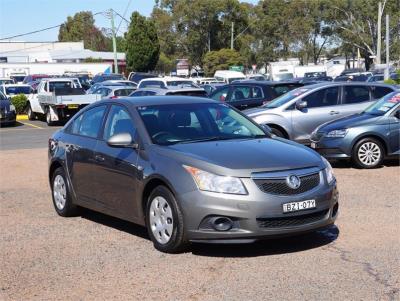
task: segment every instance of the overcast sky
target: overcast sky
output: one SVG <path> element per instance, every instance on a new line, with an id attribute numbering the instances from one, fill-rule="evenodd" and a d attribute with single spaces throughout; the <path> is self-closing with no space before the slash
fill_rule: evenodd
<path id="1" fill-rule="evenodd" d="M 94 13 L 104 11 L 110 8 L 123 15 L 130 0 L 32 0 L 0 0 L 0 38 L 4 38 L 37 30 L 57 25 L 62 23 L 66 20 L 67 16 L 71 16 L 80 11 L 89 10 Z M 131 13 L 136 10 L 144 15 L 149 16 L 155 2 L 151 0 L 131 0 L 125 16 L 128 20 Z M 56 41 L 58 34 L 58 28 L 14 39 L 16 41 Z M 95 17 L 97 27 L 110 27 L 110 20 L 101 15 Z M 126 30 L 126 22 L 122 21 L 120 28 L 120 33 Z M 247 0 L 241 2 L 248 2 L 256 4 L 259 0 Z M 118 27 L 122 18 L 117 18 L 115 24 Z"/>

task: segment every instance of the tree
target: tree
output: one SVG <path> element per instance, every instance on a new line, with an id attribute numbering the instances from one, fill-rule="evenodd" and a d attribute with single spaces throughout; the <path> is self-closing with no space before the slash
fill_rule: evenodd
<path id="1" fill-rule="evenodd" d="M 243 66 L 244 60 L 237 51 L 229 49 L 222 49 L 218 51 L 212 51 L 207 53 L 204 58 L 204 70 L 207 76 L 213 76 L 216 70 L 227 70 L 231 66 L 238 65 Z"/>
<path id="2" fill-rule="evenodd" d="M 107 44 L 107 38 L 103 34 L 94 24 L 94 20 L 92 12 L 88 11 L 77 12 L 73 17 L 68 16 L 67 21 L 61 25 L 59 30 L 58 39 L 61 42 L 71 42 L 84 41 L 85 48 L 91 49 L 97 51 L 105 51 L 108 49 Z"/>
<path id="3" fill-rule="evenodd" d="M 127 69 L 130 71 L 144 71 L 146 72 L 154 69 L 159 58 L 160 46 L 155 25 L 153 21 L 141 15 L 137 12 L 134 12 L 131 17 L 128 31 L 126 34 L 126 57 Z"/>

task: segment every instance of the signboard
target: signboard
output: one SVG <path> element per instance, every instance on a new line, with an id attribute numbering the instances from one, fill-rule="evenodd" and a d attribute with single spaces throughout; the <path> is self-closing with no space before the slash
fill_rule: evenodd
<path id="1" fill-rule="evenodd" d="M 229 66 L 229 70 L 234 71 L 243 72 L 244 68 L 243 66 L 237 66 L 233 65 L 235 66 Z"/>
<path id="2" fill-rule="evenodd" d="M 189 64 L 188 59 L 177 59 L 176 72 L 178 77 L 179 76 L 189 76 Z"/>

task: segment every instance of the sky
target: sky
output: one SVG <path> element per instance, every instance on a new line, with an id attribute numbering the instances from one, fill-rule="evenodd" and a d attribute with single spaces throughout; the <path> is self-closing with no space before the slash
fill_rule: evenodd
<path id="1" fill-rule="evenodd" d="M 156 1 L 150 0 L 54 0 L 0 0 L 0 39 L 41 29 L 57 25 L 66 21 L 67 16 L 73 16 L 76 12 L 83 11 L 101 12 L 111 8 L 121 15 L 123 15 L 129 3 L 130 3 L 126 13 L 125 18 L 129 20 L 131 13 L 136 10 L 143 15 L 149 16 Z M 58 28 L 26 36 L 15 38 L 14 41 L 56 41 L 58 38 Z M 110 20 L 100 14 L 95 17 L 96 27 L 110 27 Z M 123 20 L 120 26 L 120 33 L 126 30 L 127 23 Z M 257 4 L 258 0 L 244 0 L 240 2 L 247 2 Z M 122 18 L 117 18 L 115 23 L 117 28 Z"/>

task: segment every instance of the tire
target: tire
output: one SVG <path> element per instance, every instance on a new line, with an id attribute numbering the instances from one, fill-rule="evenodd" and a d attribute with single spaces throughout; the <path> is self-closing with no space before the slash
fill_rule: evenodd
<path id="1" fill-rule="evenodd" d="M 51 126 L 55 125 L 55 122 L 51 120 L 51 114 L 50 109 L 48 106 L 46 109 L 45 116 L 46 122 L 48 126 Z"/>
<path id="2" fill-rule="evenodd" d="M 275 127 L 270 127 L 271 129 L 272 134 L 273 134 L 278 137 L 282 138 L 286 138 L 286 136 L 283 132 L 283 131 Z"/>
<path id="3" fill-rule="evenodd" d="M 51 185 L 51 189 L 54 208 L 58 215 L 65 217 L 76 216 L 79 212 L 79 208 L 73 204 L 69 187 L 68 182 L 66 179 L 65 173 L 63 168 L 59 166 L 54 172 L 52 176 Z"/>
<path id="4" fill-rule="evenodd" d="M 33 112 L 31 107 L 29 103 L 28 105 L 27 114 L 28 115 L 28 119 L 31 121 L 36 120 L 37 116 L 36 113 Z"/>
<path id="5" fill-rule="evenodd" d="M 385 150 L 381 142 L 373 138 L 365 138 L 356 143 L 353 149 L 352 156 L 353 161 L 356 167 L 364 169 L 370 169 L 375 168 L 381 166 L 385 155 Z"/>
<path id="6" fill-rule="evenodd" d="M 180 209 L 174 196 L 169 189 L 164 186 L 157 186 L 152 192 L 147 200 L 146 209 L 146 226 L 150 237 L 156 249 L 162 252 L 169 253 L 176 253 L 184 251 L 188 247 L 188 242 L 185 237 L 184 222 L 182 211 Z"/>

